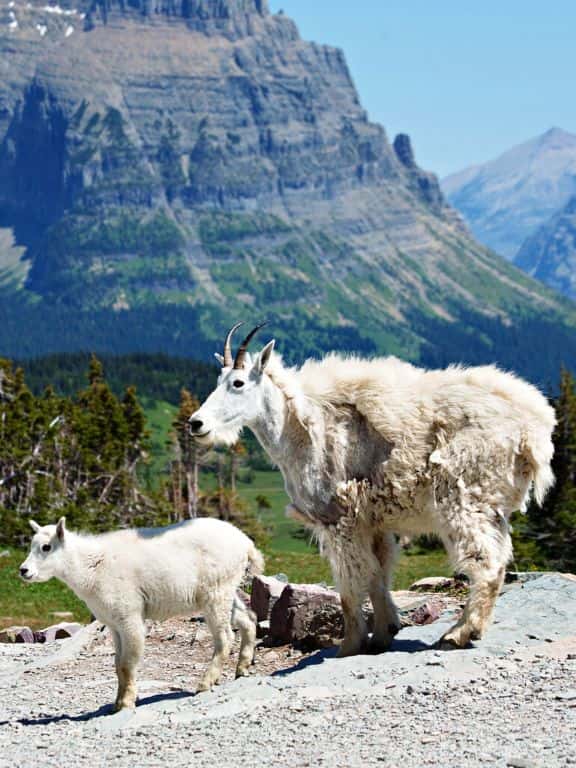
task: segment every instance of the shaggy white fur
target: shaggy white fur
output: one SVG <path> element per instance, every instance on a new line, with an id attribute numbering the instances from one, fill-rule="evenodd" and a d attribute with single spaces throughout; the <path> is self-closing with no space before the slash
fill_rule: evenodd
<path id="1" fill-rule="evenodd" d="M 207 690 L 220 679 L 223 661 L 229 655 L 232 636 L 231 621 L 241 632 L 241 644 L 236 676 L 246 675 L 253 657 L 256 634 L 255 618 L 236 594 L 248 568 L 254 574 L 263 572 L 263 558 L 250 539 L 231 524 L 214 519 L 202 518 L 162 528 L 118 531 L 99 535 L 86 535 L 67 531 L 63 517 L 57 525 L 39 526 L 31 521 L 34 532 L 30 553 L 19 570 L 24 581 L 45 581 L 54 576 L 66 583 L 87 606 L 96 618 L 110 628 L 115 642 L 118 691 L 115 708 L 134 707 L 136 699 L 136 670 L 144 650 L 144 619 L 160 620 L 197 611 L 203 612 L 214 641 L 214 655 L 198 690 Z"/>
<path id="2" fill-rule="evenodd" d="M 524 509 L 532 487 L 539 503 L 554 480 L 550 466 L 555 413 L 539 391 L 524 381 L 493 366 L 426 371 L 393 358 L 366 360 L 332 354 L 320 361 L 308 361 L 300 368 L 286 368 L 270 343 L 253 359 L 247 357 L 244 369 L 223 368 L 216 390 L 190 419 L 193 433 L 201 442 L 234 441 L 243 425 L 251 428 L 282 471 L 292 504 L 288 512 L 313 530 L 330 560 L 341 592 L 347 630 L 340 654 L 357 653 L 368 640 L 360 606 L 368 593 L 375 609 L 374 646 L 387 648 L 400 624 L 388 591 L 395 550 L 394 533 L 435 532 L 442 538 L 455 568 L 471 579 L 471 593 L 461 620 L 444 636 L 445 643 L 462 647 L 486 630 L 511 552 L 508 518 L 514 510 Z"/>

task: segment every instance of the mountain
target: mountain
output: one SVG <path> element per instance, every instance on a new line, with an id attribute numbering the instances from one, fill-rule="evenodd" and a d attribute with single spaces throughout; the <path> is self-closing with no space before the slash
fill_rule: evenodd
<path id="1" fill-rule="evenodd" d="M 576 196 L 573 196 L 562 210 L 557 213 L 524 242 L 514 262 L 531 275 L 560 292 L 576 300 Z"/>
<path id="2" fill-rule="evenodd" d="M 221 344 L 225 328 L 240 317 L 252 321 L 266 317 L 289 359 L 331 348 L 396 354 L 428 364 L 497 360 L 542 381 L 555 378 L 559 362 L 576 363 L 576 309 L 473 241 L 457 213 L 446 203 L 435 176 L 418 168 L 408 136 L 399 135 L 390 143 L 383 128 L 367 120 L 341 50 L 301 40 L 294 22 L 282 14 L 271 15 L 264 0 L 70 0 L 61 6 L 35 0 L 13 0 L 0 14 L 0 316 L 0 353 L 19 358 L 84 349 L 113 353 L 147 351 L 206 358 Z"/>
<path id="3" fill-rule="evenodd" d="M 513 260 L 523 241 L 566 204 L 569 198 L 576 193 L 576 135 L 553 127 L 544 134 L 511 149 L 491 162 L 469 168 L 449 176 L 442 181 L 442 188 L 450 203 L 461 212 L 478 240 L 509 260 Z"/>

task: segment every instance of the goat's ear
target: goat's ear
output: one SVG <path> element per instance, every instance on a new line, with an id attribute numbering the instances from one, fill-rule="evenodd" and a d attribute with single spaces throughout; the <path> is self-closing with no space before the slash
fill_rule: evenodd
<path id="1" fill-rule="evenodd" d="M 215 357 L 222 367 L 224 367 L 224 358 L 221 354 L 216 352 L 215 354 L 214 352 L 214 357 Z"/>
<path id="2" fill-rule="evenodd" d="M 41 528 L 42 527 L 33 520 L 29 520 L 29 525 L 36 534 Z"/>
<path id="3" fill-rule="evenodd" d="M 262 350 L 259 355 L 256 363 L 260 372 L 263 372 L 268 364 L 275 345 L 275 340 L 271 340 Z"/>
<path id="4" fill-rule="evenodd" d="M 65 533 L 66 528 L 65 527 L 66 517 L 61 517 L 58 522 L 56 528 L 56 533 L 59 541 L 63 541 Z"/>

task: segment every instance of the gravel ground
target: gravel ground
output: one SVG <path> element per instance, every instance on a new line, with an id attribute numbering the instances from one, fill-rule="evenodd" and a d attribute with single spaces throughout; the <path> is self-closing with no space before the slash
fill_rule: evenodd
<path id="1" fill-rule="evenodd" d="M 141 695 L 137 711 L 108 714 L 115 686 L 110 640 L 92 624 L 72 639 L 43 646 L 0 646 L 0 766 L 107 766 L 184 766 L 229 768 L 259 766 L 318 766 L 352 768 L 371 765 L 410 768 L 421 766 L 513 766 L 520 768 L 576 765 L 576 580 L 548 574 L 526 584 L 509 587 L 498 603 L 495 624 L 487 639 L 464 651 L 440 652 L 432 646 L 452 619 L 447 614 L 430 626 L 403 629 L 389 653 L 335 660 L 333 649 L 304 656 L 287 648 L 259 648 L 252 677 L 239 681 L 232 681 L 234 655 L 227 671 L 228 680 L 212 692 L 196 696 L 191 693 L 210 654 L 209 637 L 202 622 L 180 620 L 152 626 L 140 679 Z"/>

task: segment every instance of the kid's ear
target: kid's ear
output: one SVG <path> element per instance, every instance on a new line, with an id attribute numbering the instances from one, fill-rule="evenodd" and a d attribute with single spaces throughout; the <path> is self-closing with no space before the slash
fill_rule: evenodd
<path id="1" fill-rule="evenodd" d="M 33 520 L 29 520 L 29 525 L 36 534 L 40 529 L 42 527 Z"/>
<path id="2" fill-rule="evenodd" d="M 65 517 L 61 517 L 57 524 L 56 528 L 56 532 L 57 536 L 60 541 L 63 541 L 65 532 L 65 525 L 66 519 Z"/>
<path id="3" fill-rule="evenodd" d="M 216 352 L 215 354 L 214 352 L 214 357 L 215 357 L 222 367 L 224 367 L 224 358 L 221 354 Z"/>
<path id="4" fill-rule="evenodd" d="M 268 364 L 275 345 L 275 340 L 273 339 L 264 347 L 258 357 L 257 362 L 259 372 L 263 372 Z"/>

